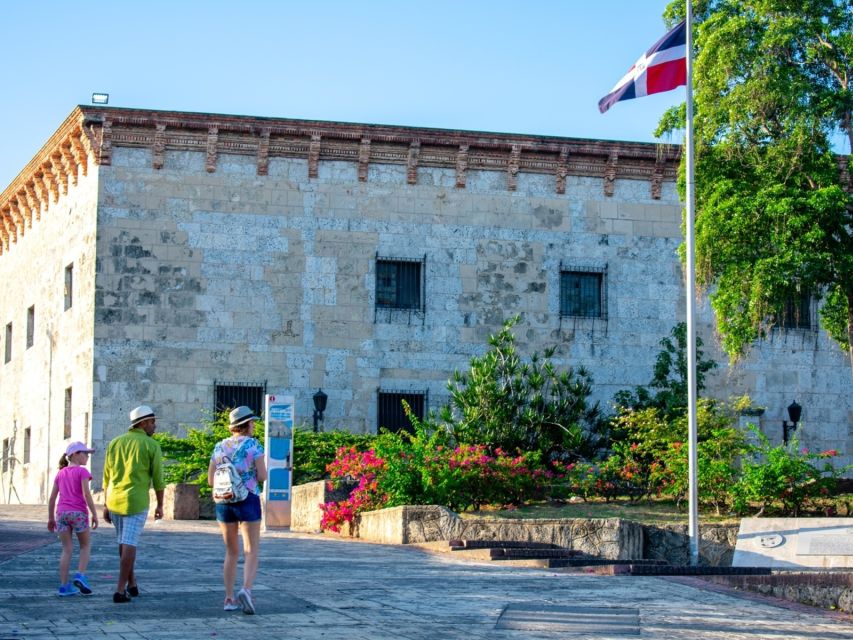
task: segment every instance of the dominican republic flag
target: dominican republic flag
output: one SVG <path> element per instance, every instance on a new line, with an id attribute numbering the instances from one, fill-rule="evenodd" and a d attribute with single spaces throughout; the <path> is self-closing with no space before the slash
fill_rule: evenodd
<path id="1" fill-rule="evenodd" d="M 601 113 L 605 112 L 616 102 L 668 91 L 686 84 L 686 32 L 685 21 L 682 21 L 664 36 L 645 53 L 616 85 L 610 93 L 600 100 L 598 104 Z"/>

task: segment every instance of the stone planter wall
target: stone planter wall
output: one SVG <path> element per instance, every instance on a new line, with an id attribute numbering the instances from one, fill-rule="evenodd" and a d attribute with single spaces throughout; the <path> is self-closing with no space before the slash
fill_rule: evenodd
<path id="1" fill-rule="evenodd" d="M 667 525 L 659 526 L 643 525 L 645 539 L 643 549 L 643 558 L 664 560 L 671 564 L 680 565 L 690 564 L 690 543 L 688 525 Z M 699 561 L 702 566 L 731 566 L 738 533 L 739 525 L 700 525 Z"/>
<path id="2" fill-rule="evenodd" d="M 320 509 L 321 504 L 332 501 L 339 501 L 348 497 L 353 487 L 346 487 L 339 489 L 329 489 L 326 481 L 316 481 L 294 486 L 292 490 L 291 515 L 290 530 L 294 532 L 313 533 L 320 533 L 322 513 Z"/>
<path id="3" fill-rule="evenodd" d="M 389 544 L 415 544 L 455 539 L 536 542 L 549 543 L 608 559 L 661 559 L 673 564 L 690 564 L 689 537 L 686 525 L 648 526 L 622 519 L 543 519 L 515 520 L 503 518 L 462 518 L 445 507 L 430 505 L 409 505 L 362 513 L 350 531 L 343 532 L 366 541 Z M 319 481 L 293 487 L 291 532 L 320 533 L 321 503 L 346 498 L 348 490 L 328 491 L 325 482 Z M 731 566 L 739 525 L 700 526 L 700 564 L 712 566 Z"/>

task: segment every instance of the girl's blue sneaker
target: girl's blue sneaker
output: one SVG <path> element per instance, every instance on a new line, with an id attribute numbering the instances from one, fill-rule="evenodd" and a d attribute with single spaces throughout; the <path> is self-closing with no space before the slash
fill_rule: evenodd
<path id="1" fill-rule="evenodd" d="M 93 591 L 89 585 L 87 575 L 77 572 L 74 577 L 73 584 L 79 591 L 83 595 L 92 595 Z"/>
<path id="2" fill-rule="evenodd" d="M 73 583 L 68 583 L 59 587 L 57 595 L 60 597 L 74 596 L 80 593 L 80 591 Z"/>

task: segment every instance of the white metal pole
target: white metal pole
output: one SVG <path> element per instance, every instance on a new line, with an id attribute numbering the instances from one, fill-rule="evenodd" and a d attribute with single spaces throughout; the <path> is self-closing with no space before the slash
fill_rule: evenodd
<path id="1" fill-rule="evenodd" d="M 692 1 L 687 0 L 686 39 L 686 198 L 687 202 L 686 219 L 686 300 L 687 346 L 688 420 L 689 526 L 690 552 L 690 564 L 696 566 L 699 562 L 698 492 L 697 481 L 697 398 L 696 375 L 695 283 L 694 228 L 695 203 L 694 176 L 693 105 L 692 89 L 693 75 L 692 55 L 693 47 L 692 24 Z"/>

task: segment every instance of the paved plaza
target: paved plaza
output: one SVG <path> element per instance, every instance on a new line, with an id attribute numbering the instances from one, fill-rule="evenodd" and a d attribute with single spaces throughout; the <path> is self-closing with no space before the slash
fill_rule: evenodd
<path id="1" fill-rule="evenodd" d="M 221 563 L 224 551 L 215 521 L 149 521 L 140 544 L 137 569 L 141 597 L 128 604 L 111 603 L 118 561 L 112 526 L 105 525 L 93 535 L 93 556 L 88 572 L 96 592 L 90 597 L 56 598 L 59 543 L 46 529 L 46 507 L 0 505 L 0 640 L 82 638 L 174 640 L 280 638 L 313 640 L 532 639 L 580 638 L 731 639 L 840 640 L 853 638 L 853 617 L 706 586 L 697 579 L 591 575 L 460 561 L 448 554 L 434 555 L 415 549 L 285 532 L 269 532 L 262 534 L 261 565 L 254 591 L 257 615 L 222 611 Z"/>

